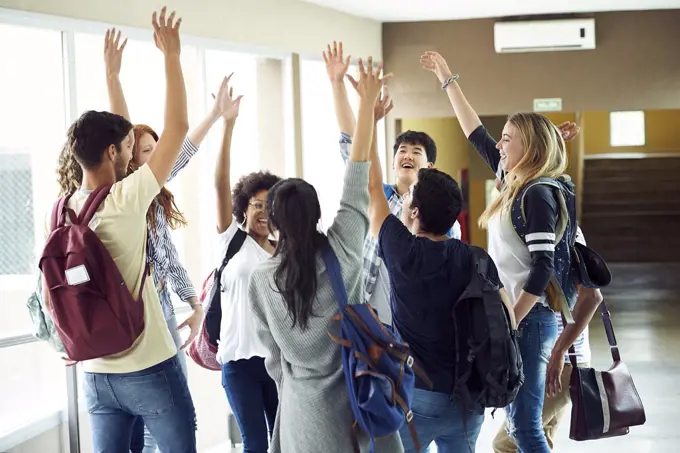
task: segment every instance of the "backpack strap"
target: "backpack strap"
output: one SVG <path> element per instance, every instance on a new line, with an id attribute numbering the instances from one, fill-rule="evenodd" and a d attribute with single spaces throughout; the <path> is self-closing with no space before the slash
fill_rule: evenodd
<path id="1" fill-rule="evenodd" d="M 393 186 L 388 184 L 383 184 L 384 194 L 388 201 L 395 192 L 395 190 Z"/>
<path id="2" fill-rule="evenodd" d="M 55 203 L 53 207 L 51 218 L 51 232 L 58 228 L 64 226 L 68 200 L 69 200 L 72 194 L 68 194 L 58 199 Z M 73 222 L 75 215 L 71 209 L 69 214 Z"/>
<path id="3" fill-rule="evenodd" d="M 106 198 L 110 192 L 112 185 L 102 185 L 93 190 L 91 194 L 89 195 L 82 208 L 77 220 L 78 224 L 88 225 L 91 220 L 102 203 Z"/>
<path id="4" fill-rule="evenodd" d="M 214 282 L 221 285 L 221 275 L 223 271 L 228 263 L 241 248 L 244 242 L 248 235 L 245 231 L 237 227 L 237 231 L 232 239 L 229 244 L 226 251 L 225 256 L 220 266 L 214 273 L 216 280 Z M 220 293 L 222 289 L 220 286 Z"/>
<path id="5" fill-rule="evenodd" d="M 332 285 L 339 311 L 342 313 L 348 304 L 348 298 L 345 285 L 342 277 L 340 265 L 336 255 L 332 249 L 326 237 L 326 239 L 322 248 L 322 254 L 329 276 Z"/>

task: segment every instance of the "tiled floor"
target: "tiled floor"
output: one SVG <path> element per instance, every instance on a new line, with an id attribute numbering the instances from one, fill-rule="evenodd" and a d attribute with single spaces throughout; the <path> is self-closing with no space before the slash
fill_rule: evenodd
<path id="1" fill-rule="evenodd" d="M 680 265 L 637 265 L 613 265 L 614 284 L 603 292 L 611 314 L 623 361 L 628 365 L 646 409 L 647 422 L 644 426 L 632 429 L 629 435 L 613 439 L 576 443 L 568 438 L 568 418 L 558 434 L 555 451 L 561 453 L 680 453 L 680 428 L 676 424 L 680 418 Z M 605 370 L 612 362 L 602 324 L 597 316 L 591 324 L 591 342 L 593 350 L 593 365 Z M 500 411 L 493 420 L 488 415 L 477 443 L 476 453 L 491 453 L 491 442 L 504 417 Z M 210 452 L 230 452 L 230 447 L 226 445 Z"/>

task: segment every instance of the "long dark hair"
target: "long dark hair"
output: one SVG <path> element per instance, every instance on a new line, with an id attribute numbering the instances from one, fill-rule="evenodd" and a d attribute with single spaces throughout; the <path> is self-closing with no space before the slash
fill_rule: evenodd
<path id="1" fill-rule="evenodd" d="M 268 218 L 272 225 L 279 233 L 279 239 L 274 256 L 280 256 L 281 260 L 274 274 L 274 280 L 279 292 L 283 297 L 292 321 L 292 327 L 299 325 L 304 331 L 307 327 L 309 319 L 313 314 L 313 303 L 317 288 L 317 253 L 327 239 L 317 228 L 321 213 L 317 193 L 313 186 L 301 179 L 291 178 L 280 181 L 269 191 L 267 201 Z"/>

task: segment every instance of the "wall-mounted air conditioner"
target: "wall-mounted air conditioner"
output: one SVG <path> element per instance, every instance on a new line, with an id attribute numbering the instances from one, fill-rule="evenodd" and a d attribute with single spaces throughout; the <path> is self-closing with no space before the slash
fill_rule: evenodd
<path id="1" fill-rule="evenodd" d="M 532 52 L 582 50 L 595 49 L 595 18 L 586 18 L 584 19 L 545 20 L 511 22 L 495 22 L 494 27 L 494 35 L 495 49 L 497 53 L 509 53 Z"/>

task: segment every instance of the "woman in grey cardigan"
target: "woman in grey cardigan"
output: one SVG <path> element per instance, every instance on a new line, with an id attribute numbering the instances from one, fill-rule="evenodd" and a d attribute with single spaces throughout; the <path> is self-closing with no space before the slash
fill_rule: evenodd
<path id="1" fill-rule="evenodd" d="M 316 229 L 321 213 L 316 190 L 302 179 L 288 179 L 280 182 L 270 190 L 267 201 L 270 222 L 279 232 L 279 241 L 273 258 L 262 263 L 252 273 L 249 286 L 250 302 L 257 321 L 257 335 L 269 352 L 265 360 L 266 369 L 278 386 L 279 404 L 269 453 L 349 453 L 353 451 L 350 432 L 354 420 L 344 379 L 340 347 L 329 338 L 328 331 L 333 328 L 332 319 L 337 312 L 336 301 L 320 251 L 326 239 L 338 257 L 350 304 L 362 303 L 362 262 L 363 242 L 368 230 L 368 205 L 369 155 L 374 125 L 374 107 L 385 79 L 379 77 L 380 67 L 374 71 L 370 57 L 366 72 L 360 60 L 360 78 L 357 89 L 361 98 L 354 141 L 346 170 L 340 208 L 326 237 Z M 399 436 L 395 435 L 378 439 L 377 452 L 392 453 L 404 451 Z M 369 451 L 369 438 L 362 433 L 359 438 L 362 453 Z"/>

